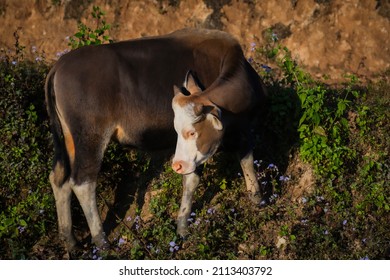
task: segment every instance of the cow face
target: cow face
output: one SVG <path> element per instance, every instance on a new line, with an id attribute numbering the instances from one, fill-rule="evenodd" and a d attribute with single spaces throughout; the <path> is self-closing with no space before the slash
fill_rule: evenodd
<path id="1" fill-rule="evenodd" d="M 222 139 L 224 128 L 221 119 L 221 110 L 209 100 L 201 95 L 201 90 L 191 73 L 188 73 L 184 85 L 187 95 L 178 88 L 174 87 L 175 95 L 172 102 L 172 106 L 175 114 L 174 121 L 174 126 L 178 136 L 176 149 L 172 164 L 173 170 L 180 174 L 188 174 L 194 172 L 197 166 L 203 163 L 215 153 Z"/>

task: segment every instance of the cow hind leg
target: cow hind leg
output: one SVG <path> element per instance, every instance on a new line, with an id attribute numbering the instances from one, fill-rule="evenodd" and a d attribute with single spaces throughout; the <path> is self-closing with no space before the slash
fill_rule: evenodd
<path id="1" fill-rule="evenodd" d="M 103 230 L 102 222 L 101 221 L 98 210 L 96 198 L 96 181 L 91 182 L 86 182 L 79 184 L 72 183 L 71 187 L 77 198 L 81 206 L 89 227 L 93 243 L 100 248 L 104 249 L 108 247 L 107 239 Z"/>
<path id="2" fill-rule="evenodd" d="M 192 174 L 183 175 L 183 191 L 181 203 L 178 215 L 177 222 L 177 232 L 180 236 L 185 237 L 188 233 L 188 220 L 191 212 L 193 195 L 199 183 L 200 179 L 199 175 L 195 172 L 191 173 Z"/>
<path id="3" fill-rule="evenodd" d="M 97 179 L 103 157 L 104 152 L 111 137 L 101 137 L 86 135 L 80 139 L 76 140 L 76 143 L 79 143 L 79 149 L 76 148 L 75 159 L 74 163 L 72 167 L 71 177 L 69 181 L 71 188 L 77 197 L 86 219 L 90 230 L 92 241 L 95 245 L 102 249 L 108 248 L 108 244 L 106 236 L 103 230 L 102 222 L 99 214 L 96 195 Z M 102 133 L 98 135 L 110 135 L 107 133 Z"/>
<path id="4" fill-rule="evenodd" d="M 59 180 L 57 178 L 62 175 L 62 172 L 60 163 L 57 163 L 55 168 L 50 174 L 50 180 L 54 195 L 55 199 L 56 207 L 58 222 L 58 228 L 60 237 L 66 245 L 66 249 L 69 251 L 73 250 L 76 245 L 76 240 L 74 237 L 72 230 L 71 205 L 71 200 L 72 190 L 70 185 L 68 181 L 64 183 L 60 186 L 58 183 Z"/>

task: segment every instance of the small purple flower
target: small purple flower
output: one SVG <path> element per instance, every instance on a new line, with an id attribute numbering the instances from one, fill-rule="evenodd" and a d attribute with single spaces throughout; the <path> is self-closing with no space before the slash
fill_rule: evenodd
<path id="1" fill-rule="evenodd" d="M 255 51 L 256 49 L 256 44 L 257 43 L 254 42 L 250 43 L 251 48 L 251 52 Z"/>
<path id="2" fill-rule="evenodd" d="M 328 230 L 325 230 L 324 233 L 324 235 L 328 235 L 329 234 Z"/>
<path id="3" fill-rule="evenodd" d="M 370 260 L 368 256 L 367 255 L 361 258 L 359 259 L 362 260 Z"/>
<path id="4" fill-rule="evenodd" d="M 254 61 L 255 60 L 251 57 L 249 57 L 248 60 L 249 63 L 253 63 Z"/>
<path id="5" fill-rule="evenodd" d="M 25 231 L 25 227 L 21 226 L 18 226 L 19 233 L 23 233 Z"/>
<path id="6" fill-rule="evenodd" d="M 306 203 L 308 201 L 307 198 L 303 197 L 302 196 L 301 201 L 302 203 Z"/>
<path id="7" fill-rule="evenodd" d="M 269 66 L 264 64 L 261 64 L 261 66 L 264 70 L 266 73 L 270 73 L 272 70 L 273 69 Z"/>
<path id="8" fill-rule="evenodd" d="M 259 168 L 261 164 L 262 161 L 256 160 L 254 160 L 254 164 Z"/>
<path id="9" fill-rule="evenodd" d="M 126 240 L 121 237 L 120 237 L 118 241 L 118 246 L 120 246 L 126 243 Z"/>
<path id="10" fill-rule="evenodd" d="M 17 61 L 12 61 L 11 63 L 14 65 L 18 64 L 17 63 Z"/>
<path id="11" fill-rule="evenodd" d="M 132 220 L 131 216 L 128 216 L 126 219 L 126 221 L 130 222 Z"/>
<path id="12" fill-rule="evenodd" d="M 213 208 L 209 208 L 207 211 L 207 213 L 211 215 L 215 213 L 215 209 Z"/>
<path id="13" fill-rule="evenodd" d="M 36 60 L 34 61 L 39 62 L 43 60 L 42 57 L 39 56 L 34 59 Z"/>
<path id="14" fill-rule="evenodd" d="M 279 177 L 279 181 L 284 182 L 286 182 L 290 180 L 290 177 L 288 176 L 283 176 L 283 175 Z"/>
<path id="15" fill-rule="evenodd" d="M 347 223 L 347 220 L 343 220 L 343 225 L 344 227 Z"/>
<path id="16" fill-rule="evenodd" d="M 201 220 L 201 218 L 200 220 L 199 218 L 195 220 L 194 225 L 196 225 L 196 226 L 200 224 Z"/>
<path id="17" fill-rule="evenodd" d="M 172 251 L 172 253 L 179 250 L 179 246 L 173 241 L 172 240 L 169 244 L 170 248 L 169 249 L 171 253 Z"/>

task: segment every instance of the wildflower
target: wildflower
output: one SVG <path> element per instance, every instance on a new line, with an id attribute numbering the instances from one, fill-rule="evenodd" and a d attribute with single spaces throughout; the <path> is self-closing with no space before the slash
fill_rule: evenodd
<path id="1" fill-rule="evenodd" d="M 21 226 L 18 226 L 19 233 L 23 233 L 25 231 L 25 227 Z"/>
<path id="2" fill-rule="evenodd" d="M 37 49 L 36 46 L 32 46 L 31 49 L 32 52 L 35 53 L 36 53 Z"/>
<path id="3" fill-rule="evenodd" d="M 136 230 L 139 230 L 140 226 L 140 217 L 138 214 L 134 219 L 135 226 Z"/>
<path id="4" fill-rule="evenodd" d="M 126 219 L 126 221 L 130 222 L 132 220 L 131 216 L 128 216 Z"/>
<path id="5" fill-rule="evenodd" d="M 201 218 L 200 220 L 199 218 L 195 220 L 194 225 L 199 225 L 201 220 Z"/>
<path id="6" fill-rule="evenodd" d="M 12 61 L 11 63 L 14 65 L 18 64 L 17 63 L 17 61 Z"/>
<path id="7" fill-rule="evenodd" d="M 308 201 L 307 198 L 303 197 L 302 196 L 301 201 L 302 203 L 306 203 Z"/>
<path id="8" fill-rule="evenodd" d="M 367 255 L 365 256 L 359 259 L 362 260 L 369 260 L 369 257 Z"/>
<path id="9" fill-rule="evenodd" d="M 279 177 L 279 181 L 284 182 L 286 182 L 290 180 L 290 177 L 288 176 L 283 176 L 283 175 Z"/>
<path id="10" fill-rule="evenodd" d="M 324 235 L 328 235 L 329 234 L 328 230 L 325 230 L 324 233 Z"/>
<path id="11" fill-rule="evenodd" d="M 169 249 L 171 253 L 172 251 L 172 253 L 179 250 L 179 246 L 174 242 L 176 241 L 171 241 L 169 244 L 170 248 Z"/>
<path id="12" fill-rule="evenodd" d="M 239 171 L 237 175 L 239 176 L 237 177 L 242 177 L 242 175 Z"/>
<path id="13" fill-rule="evenodd" d="M 347 223 L 347 220 L 343 220 L 343 225 L 344 227 Z"/>
<path id="14" fill-rule="evenodd" d="M 118 241 L 118 246 L 120 246 L 126 243 L 126 240 L 121 237 L 120 237 Z"/>
<path id="15" fill-rule="evenodd" d="M 256 49 L 256 44 L 257 43 L 254 42 L 250 43 L 251 48 L 251 52 L 255 51 Z"/>
<path id="16" fill-rule="evenodd" d="M 36 62 L 39 62 L 43 60 L 41 57 L 37 56 L 35 59 Z"/>
<path id="17" fill-rule="evenodd" d="M 302 224 L 306 225 L 308 221 L 308 219 L 302 219 L 301 222 Z"/>
<path id="18" fill-rule="evenodd" d="M 253 61 L 254 61 L 252 57 L 249 57 L 248 60 L 249 63 L 253 63 Z"/>
<path id="19" fill-rule="evenodd" d="M 212 215 L 213 214 L 215 213 L 215 209 L 213 208 L 209 208 L 207 211 L 207 213 Z"/>
<path id="20" fill-rule="evenodd" d="M 271 35 L 272 40 L 275 42 L 278 40 L 278 35 L 277 34 L 273 32 Z"/>
<path id="21" fill-rule="evenodd" d="M 362 244 L 363 242 L 365 244 L 367 240 L 367 238 L 363 238 L 362 240 Z"/>
<path id="22" fill-rule="evenodd" d="M 44 212 L 43 208 L 42 210 L 41 208 L 39 211 L 39 214 L 43 214 Z"/>
<path id="23" fill-rule="evenodd" d="M 270 169 L 276 168 L 275 167 L 275 165 L 271 163 L 272 164 L 269 164 L 267 168 Z"/>
<path id="24" fill-rule="evenodd" d="M 266 73 L 270 73 L 272 70 L 273 69 L 269 66 L 264 64 L 261 64 L 261 66 L 264 70 Z"/>

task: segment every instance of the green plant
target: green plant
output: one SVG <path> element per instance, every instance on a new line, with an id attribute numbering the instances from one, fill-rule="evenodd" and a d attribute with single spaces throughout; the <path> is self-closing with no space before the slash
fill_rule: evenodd
<path id="1" fill-rule="evenodd" d="M 9 52 L 1 51 L 0 72 L 0 106 L 2 110 L 0 121 L 0 206 L 0 235 L 1 253 L 7 252 L 15 258 L 25 258 L 28 248 L 36 237 L 43 235 L 47 232 L 47 223 L 54 220 L 54 214 L 52 206 L 53 201 L 48 184 L 48 173 L 50 165 L 50 146 L 48 146 L 49 132 L 44 105 L 43 90 L 44 80 L 47 69 L 41 55 L 33 62 L 24 60 L 24 51 L 25 47 L 20 45 L 17 30 L 15 34 L 15 50 Z"/>
<path id="2" fill-rule="evenodd" d="M 78 25 L 78 30 L 73 36 L 69 37 L 69 41 L 68 45 L 73 49 L 75 49 L 83 46 L 94 45 L 99 45 L 105 43 L 111 43 L 114 41 L 106 33 L 111 29 L 111 25 L 106 23 L 104 19 L 105 12 L 101 10 L 100 6 L 93 6 L 93 10 L 90 15 L 95 19 L 96 23 L 96 27 L 94 29 L 80 22 Z"/>

